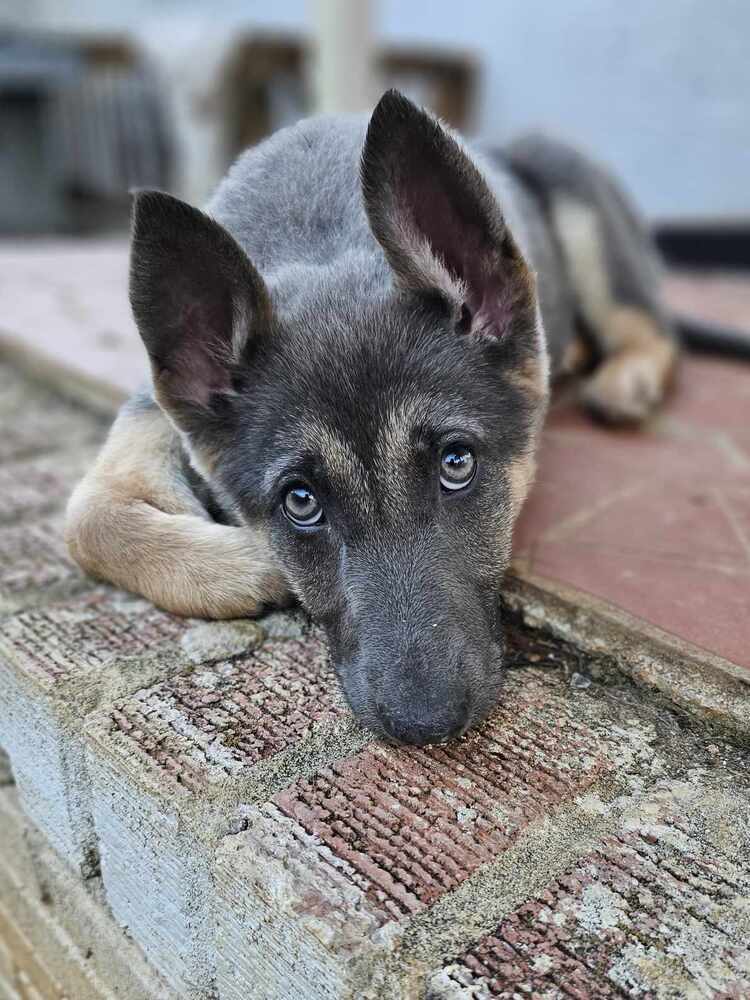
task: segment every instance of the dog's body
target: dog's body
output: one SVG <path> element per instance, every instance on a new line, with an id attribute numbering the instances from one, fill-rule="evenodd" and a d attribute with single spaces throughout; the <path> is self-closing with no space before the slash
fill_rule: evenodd
<path id="1" fill-rule="evenodd" d="M 293 593 L 326 628 L 342 686 L 359 717 L 389 738 L 420 743 L 449 738 L 486 714 L 497 698 L 503 667 L 497 595 L 510 557 L 512 528 L 533 478 L 535 451 L 548 397 L 549 374 L 568 367 L 584 339 L 595 366 L 583 389 L 586 404 L 608 420 L 641 420 L 660 402 L 676 360 L 676 347 L 658 297 L 659 263 L 642 225 L 608 176 L 576 153 L 543 139 L 528 139 L 498 153 L 469 150 L 398 94 L 385 95 L 369 123 L 358 119 L 312 119 L 282 131 L 240 158 L 204 214 L 163 194 L 139 195 L 134 224 L 130 300 L 152 364 L 153 386 L 125 405 L 94 468 L 70 499 L 67 535 L 72 554 L 86 569 L 178 613 L 212 617 L 238 617 L 287 602 Z"/>

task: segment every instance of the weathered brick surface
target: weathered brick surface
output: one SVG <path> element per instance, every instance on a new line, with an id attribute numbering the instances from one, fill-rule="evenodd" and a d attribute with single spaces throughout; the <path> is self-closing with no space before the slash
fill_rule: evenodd
<path id="1" fill-rule="evenodd" d="M 714 841 L 697 838 L 684 819 L 673 816 L 657 826 L 631 829 L 609 838 L 535 898 L 522 905 L 433 980 L 433 997 L 575 997 L 706 997 L 741 998 L 750 996 L 750 875 L 746 867 L 750 839 L 745 839 L 743 858 L 725 852 Z"/>
<path id="2" fill-rule="evenodd" d="M 215 975 L 214 927 L 205 917 L 211 907 L 213 854 L 221 838 L 237 826 L 239 805 L 248 798 L 262 801 L 297 775 L 356 748 L 365 740 L 348 719 L 321 640 L 313 633 L 302 637 L 271 639 L 253 653 L 184 671 L 116 703 L 89 722 L 89 769 L 93 782 L 93 810 L 101 851 L 102 875 L 114 917 L 129 928 L 156 967 L 189 997 L 210 997 Z M 277 635 L 284 630 L 277 615 L 268 626 Z M 138 888 L 146 883 L 159 889 L 145 898 Z M 293 618 L 281 618 L 297 632 Z"/>
<path id="3" fill-rule="evenodd" d="M 251 655 L 178 674 L 117 704 L 110 710 L 111 730 L 128 756 L 139 754 L 164 771 L 164 777 L 198 793 L 209 784 L 251 772 L 253 767 L 302 741 L 319 725 L 332 722 L 343 714 L 343 702 L 322 641 L 313 635 L 300 639 L 270 640 Z"/>
<path id="4" fill-rule="evenodd" d="M 69 557 L 63 538 L 63 517 L 57 516 L 52 518 L 0 527 L 0 616 L 22 610 L 27 607 L 56 600 L 91 587 L 91 583 Z"/>
<path id="5" fill-rule="evenodd" d="M 601 820 L 595 808 L 593 820 L 580 803 L 592 796 L 603 814 L 602 788 L 628 785 L 630 770 L 653 767 L 653 728 L 635 715 L 620 726 L 618 713 L 570 687 L 559 669 L 512 671 L 498 710 L 482 728 L 453 746 L 399 750 L 368 742 L 366 734 L 351 727 L 317 636 L 300 638 L 271 640 L 251 654 L 181 671 L 97 713 L 88 724 L 88 772 L 93 781 L 93 806 L 108 900 L 117 919 L 133 933 L 154 965 L 186 995 L 204 1000 L 218 987 L 221 998 L 285 997 L 306 983 L 309 997 L 409 996 L 410 981 L 425 983 L 425 946 L 409 944 L 412 927 L 437 920 L 436 942 L 446 935 L 444 914 L 479 891 L 481 920 L 489 919 L 505 897 L 494 894 L 506 857 L 524 856 L 535 842 L 541 872 L 558 861 L 545 856 L 544 827 L 565 813 L 560 857 L 581 855 Z M 547 642 L 514 642 L 511 660 L 567 667 L 563 656 Z M 139 890 L 144 883 L 156 887 L 147 897 Z M 214 904 L 216 925 L 205 917 Z"/>
<path id="6" fill-rule="evenodd" d="M 141 657 L 155 656 L 176 645 L 178 639 L 190 626 L 189 621 L 161 612 L 148 602 L 105 588 L 101 588 L 77 599 L 23 612 L 6 620 L 0 640 L 0 650 L 6 662 L 12 664 L 18 673 L 46 688 L 62 683 L 75 683 L 92 675 L 103 675 L 116 664 L 118 672 L 129 662 L 141 669 Z M 98 699 L 96 688 L 90 688 L 86 683 L 86 695 L 93 703 Z"/>
<path id="7" fill-rule="evenodd" d="M 449 747 L 395 749 L 372 742 L 358 753 L 333 762 L 275 792 L 268 803 L 241 811 L 247 829 L 220 842 L 216 860 L 218 985 L 221 998 L 260 997 L 278 1000 L 307 982 L 307 995 L 318 998 L 422 996 L 424 991 L 425 961 L 409 943 L 413 925 L 435 918 L 438 938 L 446 930 L 437 911 L 470 887 L 474 878 L 484 879 L 530 833 L 613 777 L 630 757 L 621 750 L 636 738 L 637 724 L 623 742 L 611 738 L 594 704 L 583 710 L 557 673 L 534 670 L 511 676 L 500 708 L 481 729 Z M 273 964 L 258 958 L 273 953 Z"/>
<path id="8" fill-rule="evenodd" d="M 104 433 L 103 424 L 89 413 L 63 400 L 54 393 L 22 377 L 9 366 L 0 364 L 0 424 L 2 431 L 0 438 L 0 462 L 24 459 L 35 455 L 74 448 L 100 440 Z"/>
<path id="9" fill-rule="evenodd" d="M 0 741 L 9 754 L 25 809 L 63 855 L 86 874 L 95 869 L 97 851 L 91 816 L 90 791 L 83 750 L 82 731 L 84 716 L 100 705 L 205 658 L 233 653 L 257 642 L 258 632 L 254 626 L 197 623 L 165 614 L 144 601 L 100 587 L 68 601 L 35 608 L 5 619 L 0 636 L 0 681 L 7 696 L 0 704 Z M 214 635 L 215 642 L 190 642 L 191 633 Z"/>
<path id="10" fill-rule="evenodd" d="M 92 463 L 97 451 L 96 447 L 83 447 L 29 459 L 14 461 L 0 465 L 0 525 L 26 518 L 38 517 L 63 509 L 73 488 Z"/>
<path id="11" fill-rule="evenodd" d="M 614 767 L 599 736 L 578 719 L 559 697 L 556 681 L 540 672 L 526 675 L 523 686 L 508 691 L 504 705 L 480 732 L 450 746 L 396 751 L 375 743 L 358 755 L 336 763 L 278 793 L 271 801 L 357 873 L 359 885 L 366 886 L 367 896 L 392 920 L 419 912 L 462 883 L 474 871 L 508 848 L 529 824 L 579 794 Z"/>

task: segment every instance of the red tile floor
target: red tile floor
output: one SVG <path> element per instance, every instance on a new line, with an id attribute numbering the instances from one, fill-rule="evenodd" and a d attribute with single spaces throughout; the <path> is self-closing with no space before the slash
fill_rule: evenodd
<path id="1" fill-rule="evenodd" d="M 536 576 L 562 582 L 609 602 L 647 622 L 750 669 L 750 365 L 688 357 L 668 406 L 652 426 L 639 432 L 605 430 L 590 423 L 571 403 L 560 399 L 553 408 L 544 438 L 537 482 L 518 527 L 516 549 L 518 563 Z M 129 315 L 126 296 L 127 252 L 123 242 L 111 241 L 33 241 L 0 243 L 0 335 L 109 385 L 114 396 L 125 396 L 138 384 L 144 371 L 143 355 Z M 671 304 L 685 313 L 750 329 L 750 276 L 670 276 L 665 290 Z"/>
<path id="2" fill-rule="evenodd" d="M 662 416 L 642 431 L 613 431 L 593 426 L 576 407 L 566 402 L 554 406 L 543 441 L 537 482 L 517 528 L 516 553 L 519 564 L 534 575 L 563 582 L 609 602 L 665 630 L 750 669 L 750 367 L 688 357 L 684 363 L 679 384 Z"/>
<path id="3" fill-rule="evenodd" d="M 537 482 L 517 527 L 515 552 L 520 566 L 535 575 L 564 583 L 610 603 L 662 629 L 750 669 L 750 365 L 688 355 L 667 406 L 652 425 L 637 432 L 606 429 L 593 425 L 569 399 L 554 403 L 544 436 Z M 750 331 L 750 276 L 678 274 L 667 279 L 665 293 L 674 310 Z"/>

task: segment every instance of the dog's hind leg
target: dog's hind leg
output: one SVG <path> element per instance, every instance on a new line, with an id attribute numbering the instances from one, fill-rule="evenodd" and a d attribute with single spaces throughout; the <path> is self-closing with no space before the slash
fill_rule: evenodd
<path id="1" fill-rule="evenodd" d="M 678 344 L 661 300 L 661 264 L 649 232 L 627 198 L 609 173 L 575 150 L 546 137 L 529 137 L 510 147 L 511 164 L 536 187 L 546 205 L 550 222 L 559 242 L 577 305 L 578 314 L 600 361 L 583 386 L 583 403 L 596 415 L 610 422 L 638 422 L 648 417 L 662 401 L 674 372 L 678 355 Z"/>
<path id="2" fill-rule="evenodd" d="M 583 384 L 581 398 L 585 406 L 594 415 L 609 423 L 640 423 L 651 415 L 663 401 L 675 372 L 678 350 L 676 342 L 664 332 L 663 327 L 646 311 L 632 307 L 620 306 L 613 309 L 601 331 L 610 352 Z"/>
<path id="3" fill-rule="evenodd" d="M 678 352 L 677 344 L 658 300 L 658 292 L 651 287 L 658 282 L 655 271 L 653 276 L 645 274 L 654 253 L 649 240 L 629 218 L 611 192 L 612 202 L 607 205 L 606 216 L 593 203 L 586 204 L 563 195 L 552 200 L 552 219 L 562 247 L 582 318 L 600 355 L 600 362 L 583 386 L 582 401 L 595 415 L 610 422 L 639 422 L 648 417 L 663 399 L 674 371 Z M 632 267 L 630 257 L 640 252 L 644 257 L 637 267 Z"/>
<path id="4" fill-rule="evenodd" d="M 131 399 L 122 409 L 94 466 L 74 491 L 67 508 L 65 536 L 72 557 L 87 573 L 144 596 L 163 608 L 176 614 L 210 618 L 231 618 L 257 614 L 269 606 L 287 604 L 289 599 L 287 586 L 272 557 L 263 530 L 215 523 L 192 491 L 185 476 L 179 437 L 160 409 L 147 395 Z"/>

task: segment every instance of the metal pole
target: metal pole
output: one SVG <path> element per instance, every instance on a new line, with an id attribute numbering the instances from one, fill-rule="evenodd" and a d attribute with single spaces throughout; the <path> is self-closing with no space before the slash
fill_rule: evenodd
<path id="1" fill-rule="evenodd" d="M 373 0 L 310 0 L 314 34 L 313 73 L 313 88 L 316 111 L 324 113 L 341 113 L 365 111 L 372 107 L 375 97 L 373 62 L 372 17 L 374 4 Z"/>

